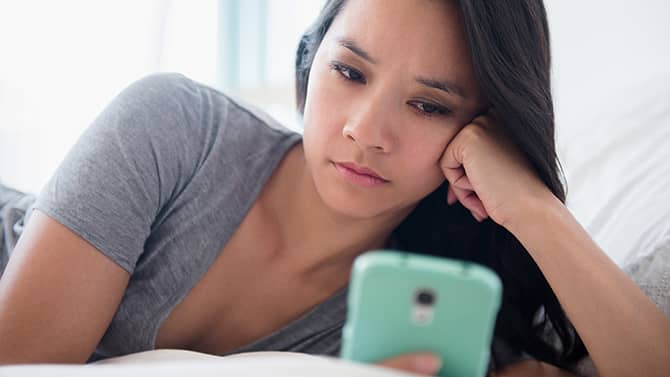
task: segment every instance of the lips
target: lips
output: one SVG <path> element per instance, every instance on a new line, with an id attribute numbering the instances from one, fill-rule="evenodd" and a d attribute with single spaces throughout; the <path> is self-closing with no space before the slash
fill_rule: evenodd
<path id="1" fill-rule="evenodd" d="M 370 176 L 388 182 L 388 180 L 383 177 L 373 170 L 366 167 L 360 166 L 354 163 L 346 162 L 340 162 L 335 164 L 337 164 L 345 168 L 353 171 L 358 174 Z"/>

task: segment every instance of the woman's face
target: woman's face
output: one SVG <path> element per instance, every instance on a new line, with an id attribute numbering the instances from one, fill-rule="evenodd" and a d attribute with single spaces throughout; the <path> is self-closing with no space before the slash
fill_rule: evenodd
<path id="1" fill-rule="evenodd" d="M 407 210 L 443 183 L 445 179 L 439 165 L 442 154 L 455 135 L 477 115 L 485 110 L 472 69 L 470 54 L 457 3 L 450 1 L 418 0 L 389 1 L 385 0 L 349 0 L 330 27 L 317 51 L 310 71 L 304 113 L 304 147 L 306 160 L 319 195 L 330 208 L 357 218 L 367 218 Z M 373 170 L 386 181 L 377 180 L 366 183 L 339 165 L 348 163 Z"/>

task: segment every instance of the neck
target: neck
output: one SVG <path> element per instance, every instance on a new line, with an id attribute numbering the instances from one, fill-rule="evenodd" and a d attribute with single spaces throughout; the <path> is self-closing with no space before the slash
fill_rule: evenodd
<path id="1" fill-rule="evenodd" d="M 321 199 L 315 187 L 311 174 L 307 168 L 301 142 L 289 151 L 278 167 L 267 187 L 267 193 L 264 208 L 273 225 L 278 243 L 275 256 L 290 261 L 300 275 L 309 278 L 317 276 L 337 276 L 347 280 L 354 258 L 369 250 L 387 247 L 391 233 L 410 212 L 414 208 L 408 208 L 399 213 L 390 213 L 366 219 L 353 218 L 328 207 Z"/>

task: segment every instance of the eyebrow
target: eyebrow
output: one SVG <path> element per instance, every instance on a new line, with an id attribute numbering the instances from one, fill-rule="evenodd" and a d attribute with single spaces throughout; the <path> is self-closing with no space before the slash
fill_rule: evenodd
<path id="1" fill-rule="evenodd" d="M 373 64 L 377 64 L 377 60 L 373 58 L 353 40 L 349 38 L 343 37 L 339 37 L 337 41 L 339 45 L 348 49 L 363 59 Z"/>
<path id="2" fill-rule="evenodd" d="M 428 87 L 444 91 L 446 93 L 459 96 L 463 98 L 467 97 L 464 90 L 459 86 L 449 80 L 439 79 L 423 76 L 415 76 L 415 81 Z M 373 64 L 377 64 L 378 60 L 374 58 L 366 51 L 362 48 L 352 39 L 344 37 L 341 37 L 336 40 L 339 45 L 349 50 L 364 60 Z"/>
<path id="3" fill-rule="evenodd" d="M 450 94 L 454 94 L 463 98 L 466 98 L 467 96 L 464 91 L 461 87 L 448 80 L 443 80 L 424 77 L 420 76 L 416 76 L 415 79 L 418 82 L 428 87 L 429 87 L 441 90 Z"/>

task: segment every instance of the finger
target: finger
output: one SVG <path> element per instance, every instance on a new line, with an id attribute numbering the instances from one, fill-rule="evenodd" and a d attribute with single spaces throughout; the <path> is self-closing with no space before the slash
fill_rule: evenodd
<path id="1" fill-rule="evenodd" d="M 495 112 L 494 110 L 490 110 L 484 115 L 480 115 L 474 118 L 471 122 L 471 123 L 476 125 L 485 129 L 489 129 L 492 127 L 493 119 L 495 119 Z"/>
<path id="2" fill-rule="evenodd" d="M 468 177 L 464 174 L 454 182 L 453 183 L 452 185 L 463 190 L 474 191 L 473 187 L 470 182 Z"/>
<path id="3" fill-rule="evenodd" d="M 484 207 L 482 203 L 475 192 L 471 190 L 466 190 L 455 187 L 453 187 L 453 191 L 460 202 L 469 210 L 475 212 L 483 219 L 488 218 L 488 214 Z"/>
<path id="4" fill-rule="evenodd" d="M 458 133 L 446 147 L 445 151 L 443 153 L 440 161 L 440 165 L 445 176 L 451 184 L 466 173 L 463 167 L 463 162 L 464 146 L 462 142 L 462 134 L 466 127 Z"/>
<path id="5" fill-rule="evenodd" d="M 474 217 L 477 222 L 482 222 L 485 218 L 473 211 L 470 211 L 472 216 Z"/>
<path id="6" fill-rule="evenodd" d="M 435 354 L 431 352 L 418 352 L 414 353 L 406 354 L 398 356 L 376 363 L 378 365 L 420 374 L 431 375 L 435 375 L 441 367 L 441 359 Z"/>
<path id="7" fill-rule="evenodd" d="M 455 160 L 444 158 L 442 165 L 442 169 L 446 179 L 452 184 L 460 179 L 466 175 L 465 170 L 461 164 L 454 162 Z M 451 160 L 450 163 L 446 161 Z M 453 165 L 447 165 L 451 163 Z"/>
<path id="8" fill-rule="evenodd" d="M 453 204 L 458 200 L 455 194 L 452 189 L 451 185 L 448 186 L 447 201 L 448 205 L 452 205 Z"/>

